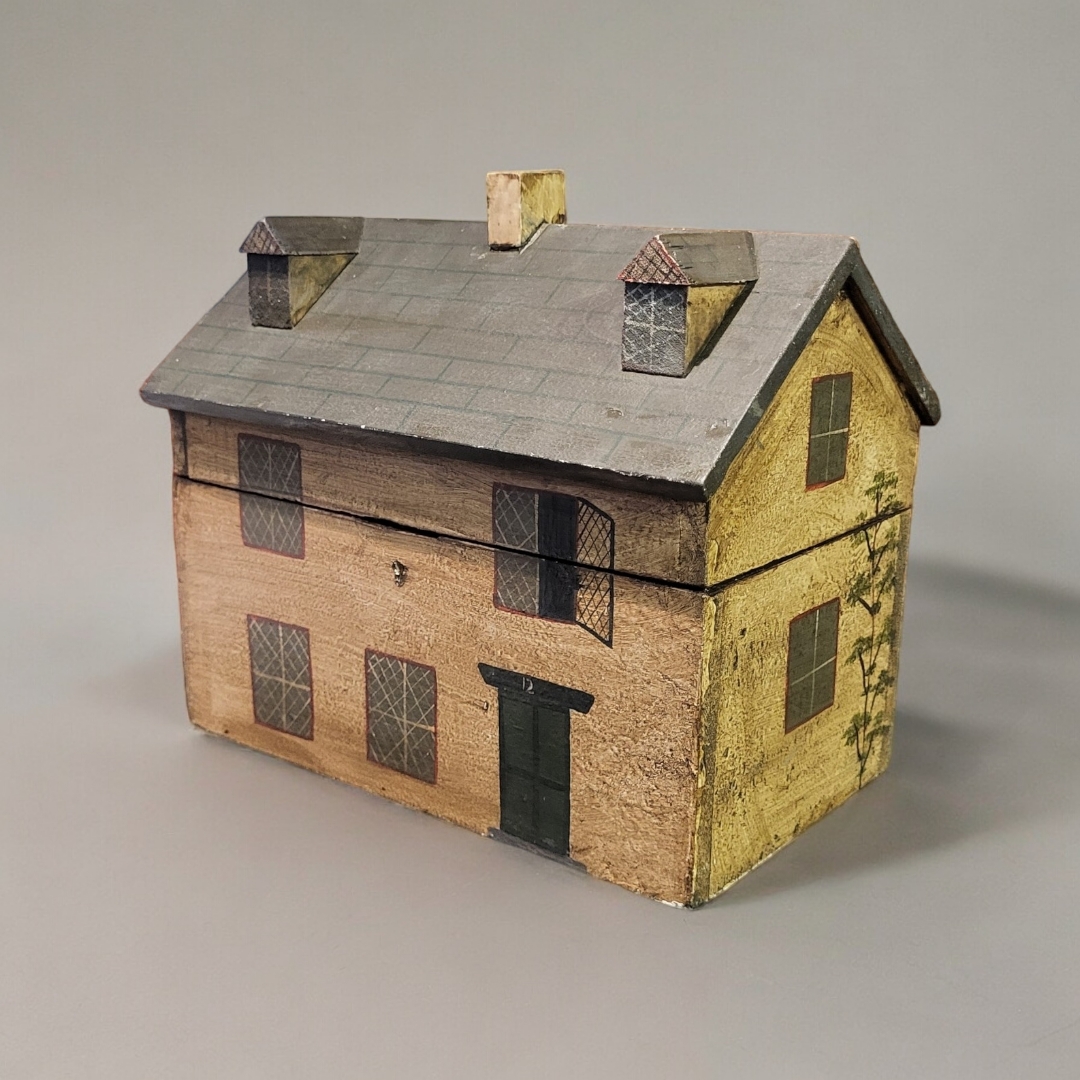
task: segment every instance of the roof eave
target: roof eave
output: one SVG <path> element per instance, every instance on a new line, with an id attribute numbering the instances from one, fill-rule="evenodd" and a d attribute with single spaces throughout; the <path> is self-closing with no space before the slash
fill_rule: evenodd
<path id="1" fill-rule="evenodd" d="M 263 428 L 272 428 L 348 444 L 378 445 L 408 452 L 429 454 L 482 463 L 515 471 L 552 474 L 574 481 L 639 492 L 682 502 L 705 502 L 708 494 L 701 483 L 681 481 L 514 453 L 422 436 L 383 431 L 373 427 L 333 422 L 308 416 L 271 412 L 249 406 L 224 404 L 154 391 L 150 386 L 152 375 L 140 390 L 140 398 L 149 405 L 175 411 L 246 423 Z"/>

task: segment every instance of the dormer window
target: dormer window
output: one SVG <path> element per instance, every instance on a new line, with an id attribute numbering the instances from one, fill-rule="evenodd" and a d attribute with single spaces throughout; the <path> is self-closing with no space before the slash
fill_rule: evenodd
<path id="1" fill-rule="evenodd" d="M 680 377 L 685 376 L 695 362 L 708 352 L 728 319 L 758 276 L 752 235 L 746 231 L 709 231 L 661 233 L 651 239 L 618 276 L 625 283 L 622 358 L 623 370 Z"/>

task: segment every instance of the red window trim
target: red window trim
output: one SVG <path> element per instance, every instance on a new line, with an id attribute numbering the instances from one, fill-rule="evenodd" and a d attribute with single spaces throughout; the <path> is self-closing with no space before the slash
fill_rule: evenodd
<path id="1" fill-rule="evenodd" d="M 839 633 L 841 608 L 840 597 L 837 596 L 796 615 L 789 622 L 787 641 L 787 653 L 785 659 L 785 689 L 784 722 L 785 735 L 793 733 L 816 717 L 834 706 L 836 695 L 836 670 L 839 660 Z M 796 621 L 834 603 L 837 605 L 837 636 L 832 685 L 829 701 L 819 709 L 790 728 L 787 723 L 788 709 L 791 684 L 788 665 L 790 660 L 792 627 Z"/>

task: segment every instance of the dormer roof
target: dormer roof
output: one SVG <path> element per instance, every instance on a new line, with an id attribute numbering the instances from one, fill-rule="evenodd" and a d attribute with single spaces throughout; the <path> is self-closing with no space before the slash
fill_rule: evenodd
<path id="1" fill-rule="evenodd" d="M 311 255 L 355 254 L 359 249 L 363 218 L 353 217 L 271 216 L 257 221 L 238 250 L 246 254 L 296 256 Z"/>
<path id="2" fill-rule="evenodd" d="M 757 268 L 752 233 L 740 230 L 686 230 L 660 233 L 650 239 L 619 274 L 619 279 L 627 283 L 696 286 L 748 283 L 757 279 Z"/>

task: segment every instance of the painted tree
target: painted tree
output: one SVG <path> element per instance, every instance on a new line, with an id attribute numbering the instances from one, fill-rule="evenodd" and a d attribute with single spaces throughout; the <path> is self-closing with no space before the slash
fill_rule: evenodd
<path id="1" fill-rule="evenodd" d="M 860 518 L 860 526 L 852 537 L 852 543 L 866 556 L 849 585 L 845 599 L 847 605 L 862 615 L 868 624 L 867 631 L 855 639 L 846 663 L 859 668 L 862 686 L 861 709 L 854 714 L 844 736 L 845 745 L 854 747 L 858 763 L 858 787 L 862 787 L 867 766 L 875 746 L 883 743 L 892 728 L 887 720 L 889 695 L 895 682 L 890 661 L 896 638 L 895 601 L 897 566 L 901 543 L 899 522 L 894 514 L 902 507 L 896 496 L 898 479 L 895 473 L 879 471 L 865 494 L 872 502 L 872 509 Z"/>

